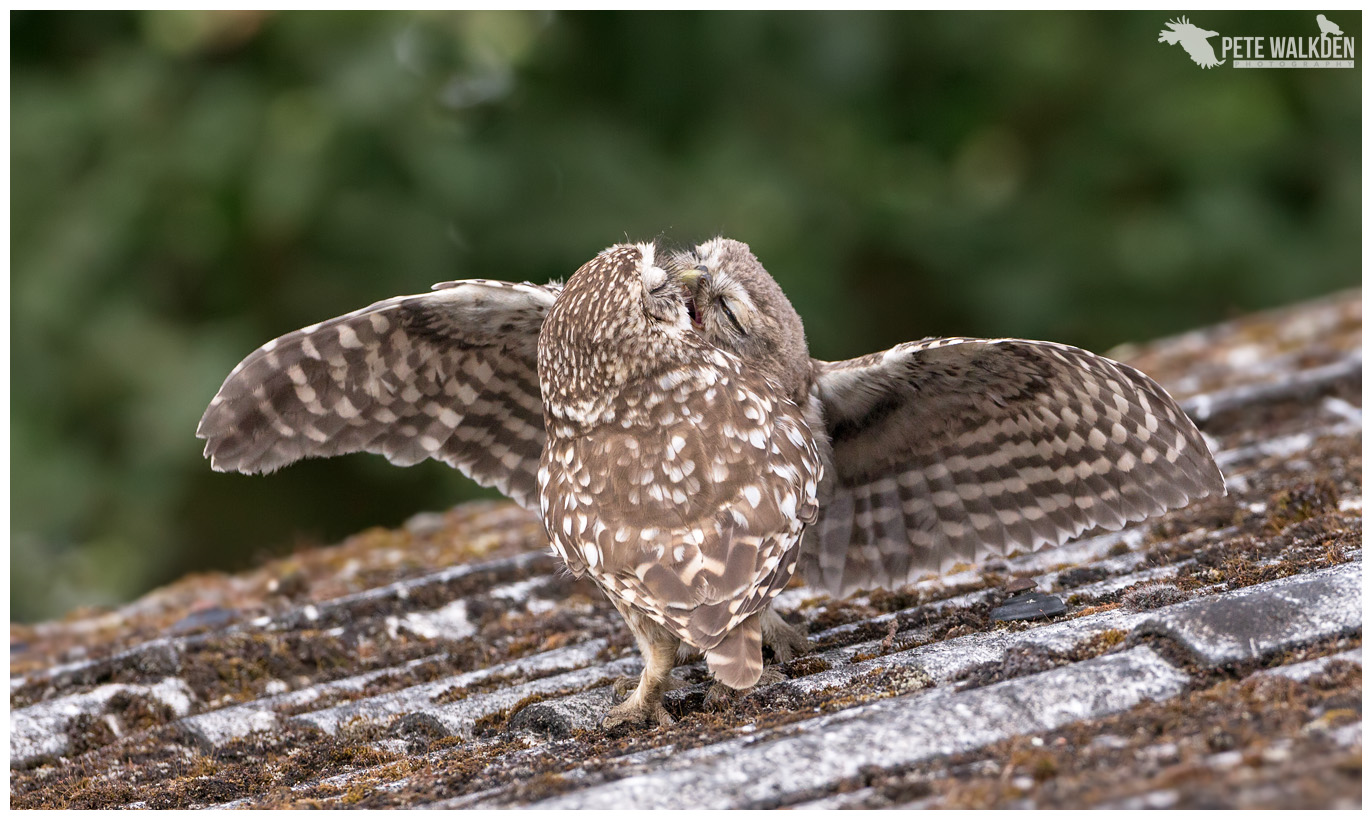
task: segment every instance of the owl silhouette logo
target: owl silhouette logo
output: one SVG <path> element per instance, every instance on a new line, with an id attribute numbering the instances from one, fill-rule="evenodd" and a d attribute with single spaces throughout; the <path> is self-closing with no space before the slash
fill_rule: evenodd
<path id="1" fill-rule="evenodd" d="M 1320 35 L 1321 39 L 1327 38 L 1331 34 L 1335 36 L 1343 36 L 1343 32 L 1340 26 L 1331 21 L 1324 14 L 1317 14 L 1316 20 L 1321 33 Z"/>
<path id="2" fill-rule="evenodd" d="M 1217 59 L 1209 38 L 1218 36 L 1218 32 L 1205 30 L 1190 23 L 1185 16 L 1166 23 L 1168 28 L 1160 32 L 1159 41 L 1172 45 L 1180 44 L 1195 63 L 1203 68 L 1210 68 L 1220 65 L 1225 61 Z"/>

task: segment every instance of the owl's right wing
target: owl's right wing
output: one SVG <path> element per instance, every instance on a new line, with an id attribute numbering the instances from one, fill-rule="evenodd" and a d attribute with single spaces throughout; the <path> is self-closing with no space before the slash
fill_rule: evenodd
<path id="1" fill-rule="evenodd" d="M 834 470 L 832 493 L 806 540 L 801 561 L 806 580 L 841 595 L 859 588 L 904 586 L 927 570 L 946 571 L 952 564 L 1065 542 L 1094 526 L 1116 529 L 1203 496 L 1224 493 L 1224 480 L 1197 428 L 1159 385 L 1136 369 L 1067 345 L 1013 339 L 942 338 L 906 343 L 881 353 L 838 363 L 816 362 L 818 393 L 833 447 Z"/>
<path id="2" fill-rule="evenodd" d="M 542 403 L 536 369 L 537 338 L 544 318 L 561 287 L 471 280 L 436 284 L 432 293 L 397 297 L 285 335 L 263 345 L 233 369 L 203 415 L 197 430 L 214 470 L 264 474 L 302 458 L 369 452 L 381 454 L 397 465 L 409 466 L 429 457 L 446 462 L 485 486 L 494 486 L 526 508 L 537 510 L 536 475 L 545 439 Z"/>

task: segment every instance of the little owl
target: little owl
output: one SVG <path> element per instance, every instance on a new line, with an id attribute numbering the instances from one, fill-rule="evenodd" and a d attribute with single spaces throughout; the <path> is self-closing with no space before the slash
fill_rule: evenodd
<path id="1" fill-rule="evenodd" d="M 375 451 L 401 466 L 438 458 L 541 515 L 554 550 L 575 574 L 594 578 L 624 617 L 644 654 L 645 668 L 631 697 L 611 710 L 604 723 L 671 722 L 661 702 L 679 648 L 695 647 L 719 682 L 736 689 L 754 686 L 762 675 L 762 644 L 782 663 L 807 645 L 803 634 L 776 615 L 769 603 L 794 573 L 837 596 L 862 588 L 902 586 L 928 571 L 1067 541 L 1095 525 L 1113 529 L 1224 489 L 1222 477 L 1199 433 L 1162 388 L 1135 369 L 1066 345 L 1013 339 L 927 339 L 840 363 L 810 359 L 801 321 L 779 287 L 742 242 L 720 238 L 669 257 L 651 243 L 612 247 L 581 268 L 564 287 L 472 280 L 438 284 L 432 293 L 390 299 L 268 342 L 234 368 L 197 429 L 215 469 L 265 473 L 304 457 Z"/>

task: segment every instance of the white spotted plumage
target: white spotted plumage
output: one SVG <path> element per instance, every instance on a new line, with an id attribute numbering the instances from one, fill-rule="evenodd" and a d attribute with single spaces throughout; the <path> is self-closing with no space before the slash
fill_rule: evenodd
<path id="1" fill-rule="evenodd" d="M 309 326 L 266 343 L 234 368 L 210 404 L 196 430 L 215 469 L 252 473 L 269 472 L 299 459 L 364 451 L 382 454 L 399 465 L 409 465 L 430 457 L 445 461 L 485 485 L 497 488 L 528 508 L 534 505 L 537 466 L 543 449 L 543 415 L 536 374 L 536 338 L 558 287 L 473 280 L 441 284 L 433 293 L 388 299 L 352 313 Z"/>
<path id="2" fill-rule="evenodd" d="M 1094 526 L 1114 529 L 1200 497 L 1224 492 L 1223 479 L 1199 432 L 1160 386 L 1133 368 L 1064 344 L 1016 339 L 930 338 L 840 363 L 810 359 L 800 320 L 782 292 L 744 243 L 720 237 L 675 257 L 673 264 L 694 279 L 694 304 L 702 334 L 775 379 L 781 394 L 806 407 L 809 426 L 828 467 L 818 522 L 807 533 L 800 552 L 800 569 L 807 582 L 841 596 L 860 588 L 899 587 L 925 573 L 1011 551 L 1060 544 Z"/>
<path id="3" fill-rule="evenodd" d="M 539 339 L 539 376 L 550 431 L 538 490 L 554 549 L 575 573 L 588 573 L 618 605 L 643 645 L 680 640 L 703 651 L 715 677 L 735 689 L 753 685 L 763 670 L 758 614 L 789 579 L 794 564 L 784 559 L 795 550 L 806 524 L 814 519 L 823 464 L 797 405 L 774 397 L 776 387 L 731 354 L 714 350 L 692 332 L 682 330 L 685 307 L 680 284 L 654 297 L 663 277 L 651 274 L 655 253 L 651 246 L 618 246 L 603 253 L 572 276 L 549 314 Z M 655 682 L 644 679 L 640 701 L 650 701 Z M 685 407 L 697 409 L 689 424 Z"/>
<path id="4" fill-rule="evenodd" d="M 574 573 L 594 576 L 626 619 L 648 661 L 639 689 L 607 719 L 665 719 L 660 694 L 680 640 L 702 649 L 721 681 L 743 687 L 758 679 L 763 638 L 782 661 L 805 640 L 767 607 L 794 572 L 838 595 L 863 587 L 900 586 L 928 570 L 1065 541 L 1092 526 L 1116 527 L 1223 489 L 1222 478 L 1198 432 L 1162 388 L 1134 369 L 1065 345 L 1014 339 L 927 339 L 840 363 L 810 359 L 799 317 L 745 244 L 721 238 L 669 259 L 652 244 L 613 247 L 586 267 L 624 277 L 615 288 L 565 288 L 480 280 L 441 283 L 432 293 L 395 298 L 269 341 L 233 369 L 196 430 L 215 469 L 263 473 L 302 458 L 369 450 L 404 466 L 426 458 L 441 459 L 543 516 L 553 549 Z M 714 277 L 708 289 L 697 277 L 692 315 L 672 281 L 702 272 Z M 638 302 L 612 298 L 632 289 Z"/>

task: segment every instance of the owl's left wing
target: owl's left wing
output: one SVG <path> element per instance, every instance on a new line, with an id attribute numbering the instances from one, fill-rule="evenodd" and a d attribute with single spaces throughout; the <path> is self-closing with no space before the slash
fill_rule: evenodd
<path id="1" fill-rule="evenodd" d="M 205 453 L 217 471 L 268 472 L 303 458 L 375 452 L 404 467 L 429 457 L 446 462 L 485 486 L 493 486 L 527 508 L 537 510 L 535 478 L 545 439 L 542 403 L 536 371 L 536 344 L 542 322 L 561 287 L 477 280 L 436 284 L 432 293 L 392 298 L 272 340 L 248 356 L 229 375 L 201 418 L 196 436 L 206 440 Z"/>
<path id="2" fill-rule="evenodd" d="M 816 362 L 818 392 L 833 447 L 835 470 L 833 492 L 807 537 L 801 561 L 806 580 L 840 594 L 876 586 L 895 587 L 911 582 L 922 573 L 1013 551 L 1060 544 L 1097 525 L 1114 530 L 1200 497 L 1224 493 L 1224 480 L 1197 428 L 1158 384 L 1133 368 L 1067 345 L 1014 339 L 941 338 L 903 344 L 884 352 L 840 363 Z"/>

